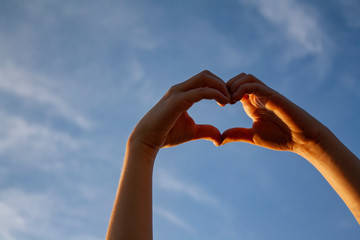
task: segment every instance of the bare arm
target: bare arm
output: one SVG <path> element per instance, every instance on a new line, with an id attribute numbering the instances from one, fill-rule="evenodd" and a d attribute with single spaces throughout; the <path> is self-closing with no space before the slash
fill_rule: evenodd
<path id="1" fill-rule="evenodd" d="M 206 139 L 212 141 L 218 146 L 221 142 L 221 135 L 217 128 L 210 125 L 197 125 L 190 116 L 186 112 L 194 103 L 204 99 L 214 99 L 222 105 L 229 103 L 230 97 L 225 84 L 222 80 L 208 71 L 204 71 L 199 74 L 180 84 L 173 86 L 165 95 L 143 118 L 134 129 L 127 143 L 126 153 L 120 181 L 113 209 L 107 234 L 107 240 L 120 240 L 137 239 L 148 240 L 152 239 L 152 175 L 155 158 L 160 148 L 174 146 L 189 141 L 199 139 Z"/>
<path id="2" fill-rule="evenodd" d="M 300 155 L 309 161 L 324 177 L 343 200 L 359 223 L 360 223 L 360 160 L 338 140 L 332 132 L 309 114 L 280 94 L 270 88 L 253 76 L 242 73 L 229 81 L 227 86 L 232 98 L 232 103 L 241 101 L 246 112 L 253 121 L 253 125 L 251 129 L 239 128 L 229 129 L 223 133 L 223 144 L 235 141 L 242 141 L 251 143 L 260 146 L 276 150 L 290 151 Z"/>
<path id="3" fill-rule="evenodd" d="M 360 160 L 340 141 L 337 138 L 334 134 L 328 130 L 323 133 L 324 135 L 320 141 L 311 144 L 297 153 L 305 158 L 321 173 L 346 204 L 360 225 Z"/>

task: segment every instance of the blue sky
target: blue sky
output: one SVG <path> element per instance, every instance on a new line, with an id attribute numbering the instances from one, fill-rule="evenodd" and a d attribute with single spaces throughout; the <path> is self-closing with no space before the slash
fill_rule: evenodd
<path id="1" fill-rule="evenodd" d="M 308 111 L 330 128 L 356 155 L 360 157 L 360 106 L 360 2 L 355 0 L 308 1 L 292 0 L 195 0 L 153 1 L 149 0 L 93 1 L 0 0 L 0 239 L 82 239 L 93 240 L 104 239 L 121 169 L 126 141 L 132 129 L 145 112 L 157 102 L 170 86 L 183 81 L 205 69 L 209 69 L 226 81 L 241 72 L 251 73 Z M 360 228 L 346 206 L 317 171 L 305 160 L 291 153 L 271 151 L 244 143 L 233 143 L 217 148 L 207 141 L 196 141 L 160 151 L 155 165 L 154 178 L 154 239 L 251 239 L 360 239 Z M 252 125 L 239 104 L 221 108 L 213 101 L 201 101 L 188 112 L 197 122 L 213 124 L 223 131 L 231 127 Z"/>

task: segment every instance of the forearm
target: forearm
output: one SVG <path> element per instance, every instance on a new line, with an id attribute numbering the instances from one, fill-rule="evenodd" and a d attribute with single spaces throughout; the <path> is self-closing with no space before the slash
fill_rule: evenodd
<path id="1" fill-rule="evenodd" d="M 110 240 L 141 239 L 148 240 L 152 239 L 152 180 L 153 166 L 156 155 L 157 152 L 146 148 L 148 147 L 137 144 L 128 143 L 119 185 L 111 217 L 106 239 Z"/>
<path id="2" fill-rule="evenodd" d="M 324 177 L 343 200 L 350 210 L 360 225 L 360 160 L 343 144 L 330 131 L 326 131 L 325 135 L 320 142 L 313 144 L 300 154 L 308 160 Z"/>

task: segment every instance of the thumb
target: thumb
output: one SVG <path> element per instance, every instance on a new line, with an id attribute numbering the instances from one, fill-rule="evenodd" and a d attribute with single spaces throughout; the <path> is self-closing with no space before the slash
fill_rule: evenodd
<path id="1" fill-rule="evenodd" d="M 221 143 L 221 134 L 219 130 L 215 127 L 211 125 L 197 125 L 197 131 L 193 139 L 193 140 L 202 139 L 208 140 L 213 142 L 215 146 L 219 146 Z"/>
<path id="2" fill-rule="evenodd" d="M 254 143 L 253 140 L 253 135 L 254 137 L 253 130 L 250 128 L 231 128 L 222 133 L 221 137 L 222 141 L 221 140 L 221 145 L 232 142 L 243 142 Z"/>

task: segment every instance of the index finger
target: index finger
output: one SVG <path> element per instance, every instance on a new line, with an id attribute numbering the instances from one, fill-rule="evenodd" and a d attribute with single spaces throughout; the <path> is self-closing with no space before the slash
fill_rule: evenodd
<path id="1" fill-rule="evenodd" d="M 257 83 L 266 86 L 264 83 L 254 76 L 255 75 L 249 74 L 241 73 L 230 80 L 226 83 L 229 93 L 232 94 L 237 91 L 238 88 L 242 85 L 248 83 Z"/>
<path id="2" fill-rule="evenodd" d="M 219 90 L 222 94 L 228 98 L 230 98 L 230 95 L 227 89 L 225 82 L 220 78 L 214 74 L 207 70 L 205 70 L 190 78 L 184 82 L 174 86 L 172 90 L 183 92 L 196 88 L 202 87 L 206 87 L 213 88 Z"/>

